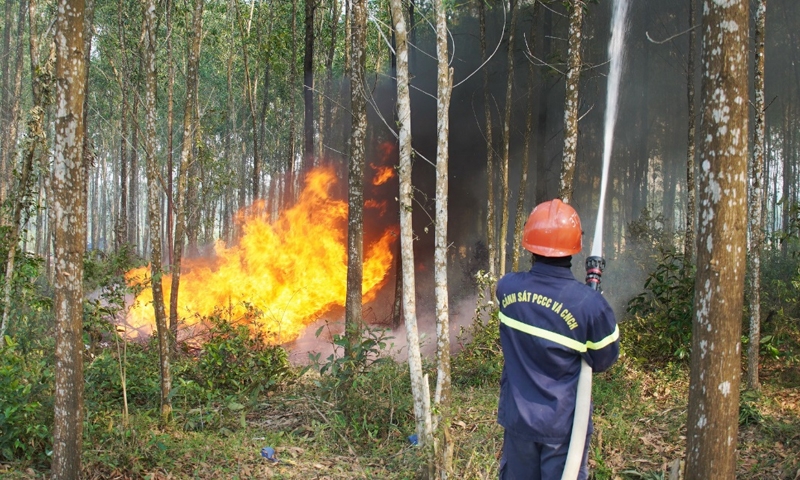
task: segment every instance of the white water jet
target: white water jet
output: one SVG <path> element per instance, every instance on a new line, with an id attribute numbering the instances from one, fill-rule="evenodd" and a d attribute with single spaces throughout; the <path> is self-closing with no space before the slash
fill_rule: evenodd
<path id="1" fill-rule="evenodd" d="M 602 257 L 602 234 L 604 206 L 610 160 L 613 143 L 613 136 L 617 117 L 620 79 L 624 60 L 624 43 L 627 25 L 628 0 L 615 0 L 611 23 L 611 37 L 608 50 L 610 61 L 610 68 L 608 77 L 604 140 L 602 177 L 597 219 L 593 241 L 591 256 Z M 582 463 L 582 458 L 590 416 L 592 371 L 586 360 L 582 360 L 576 396 L 576 404 L 569 448 L 561 480 L 575 480 L 578 476 Z"/>
<path id="2" fill-rule="evenodd" d="M 628 26 L 627 22 L 628 0 L 616 0 L 614 4 L 611 22 L 611 36 L 608 49 L 610 64 L 607 85 L 607 94 L 605 118 L 603 161 L 600 196 L 598 208 L 598 213 L 591 252 L 592 256 L 602 257 L 602 247 L 604 208 L 610 160 L 613 145 L 615 125 L 617 118 L 620 81 L 624 60 L 624 45 Z"/>

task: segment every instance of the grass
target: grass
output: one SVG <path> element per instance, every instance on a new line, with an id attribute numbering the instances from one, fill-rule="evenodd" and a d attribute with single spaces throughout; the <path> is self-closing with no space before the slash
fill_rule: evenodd
<path id="1" fill-rule="evenodd" d="M 159 430 L 156 411 L 137 411 L 131 416 L 129 428 L 122 427 L 119 413 L 92 414 L 87 420 L 83 461 L 85 479 L 415 479 L 423 462 L 421 451 L 408 442 L 413 426 L 402 365 L 388 364 L 362 377 L 351 395 L 328 401 L 321 395 L 320 378 L 310 373 L 268 395 L 256 399 L 241 410 L 217 404 L 177 411 L 173 425 Z M 590 463 L 594 479 L 667 479 L 670 463 L 682 457 L 685 447 L 686 399 L 688 395 L 688 370 L 682 366 L 669 366 L 657 369 L 624 357 L 608 372 L 594 376 L 595 433 L 592 439 Z M 797 366 L 766 362 L 764 370 L 762 394 L 749 400 L 748 408 L 759 413 L 740 428 L 738 479 L 797 479 L 800 460 L 800 385 L 782 383 L 794 375 L 785 371 Z M 479 385 L 454 388 L 452 428 L 455 479 L 496 479 L 503 432 L 496 422 L 497 385 Z M 0 465 L 0 479 L 47 479 L 47 471 L 20 464 Z M 261 448 L 273 447 L 280 462 L 272 463 L 260 455 Z M 376 402 L 375 416 L 369 414 L 369 401 Z M 354 404 L 357 416 L 343 410 Z M 203 414 L 214 420 L 203 424 Z"/>

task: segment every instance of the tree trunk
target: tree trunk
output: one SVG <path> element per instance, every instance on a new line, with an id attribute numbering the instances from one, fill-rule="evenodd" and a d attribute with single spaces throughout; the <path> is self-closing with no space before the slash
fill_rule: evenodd
<path id="1" fill-rule="evenodd" d="M 367 0 L 354 0 L 352 6 L 351 69 L 350 81 L 351 89 L 351 109 L 352 113 L 348 186 L 348 252 L 347 289 L 345 307 L 345 328 L 348 341 L 345 355 L 352 357 L 354 353 L 353 349 L 360 339 L 362 320 L 363 238 L 364 173 L 366 128 L 367 130 L 365 78 L 366 54 Z"/>
<path id="2" fill-rule="evenodd" d="M 303 84 L 304 110 L 304 167 L 306 170 L 312 167 L 314 162 L 314 59 L 314 17 L 318 0 L 305 0 L 305 31 L 303 72 L 304 76 Z"/>
<path id="3" fill-rule="evenodd" d="M 86 224 L 85 172 L 83 155 L 85 74 L 84 39 L 84 2 L 80 0 L 58 0 L 55 40 L 56 46 L 56 103 L 59 107 L 56 112 L 52 175 L 52 212 L 54 223 L 55 247 L 54 309 L 56 330 L 54 419 L 51 476 L 54 480 L 76 479 L 80 478 L 83 422 L 83 341 L 82 337 L 83 297 L 83 258 L 85 250 Z"/>
<path id="4" fill-rule="evenodd" d="M 695 253 L 696 195 L 695 182 L 695 156 L 696 134 L 695 93 L 695 65 L 696 43 L 696 29 L 693 28 L 696 22 L 696 0 L 689 0 L 689 21 L 691 29 L 689 33 L 689 46 L 687 70 L 688 130 L 686 176 L 687 184 L 687 199 L 686 232 L 684 246 L 684 274 L 689 275 L 693 265 Z"/>
<path id="5" fill-rule="evenodd" d="M 198 83 L 197 79 L 202 36 L 202 22 L 203 0 L 195 0 L 192 21 L 191 39 L 188 50 L 187 61 L 186 94 L 186 102 L 184 107 L 182 147 L 177 181 L 178 185 L 176 193 L 176 220 L 174 244 L 173 248 L 174 258 L 172 272 L 170 296 L 169 323 L 173 339 L 177 340 L 179 318 L 178 303 L 182 265 L 182 259 L 184 250 L 187 218 L 187 190 L 188 172 L 192 157 L 194 133 L 197 129 L 197 120 L 194 115 L 196 100 L 198 92 Z"/>
<path id="6" fill-rule="evenodd" d="M 452 70 L 448 64 L 448 37 L 445 8 L 442 0 L 434 0 L 436 19 L 438 71 L 437 86 L 437 141 L 435 213 L 435 241 L 434 264 L 437 337 L 437 380 L 434 397 L 437 413 L 433 428 L 437 431 L 436 450 L 436 470 L 439 479 L 446 480 L 452 471 L 454 445 L 450 436 L 451 408 L 451 385 L 449 307 L 447 269 L 448 179 L 449 112 L 452 89 Z"/>
<path id="7" fill-rule="evenodd" d="M 289 153 L 286 166 L 286 189 L 284 205 L 288 205 L 292 203 L 294 198 L 294 181 L 295 183 L 294 168 L 297 147 L 296 142 L 297 129 L 296 122 L 296 104 L 295 93 L 293 88 L 297 83 L 297 42 L 297 20 L 298 0 L 292 0 L 291 33 L 291 47 L 292 55 L 290 65 L 289 99 L 290 105 L 289 132 Z"/>
<path id="8" fill-rule="evenodd" d="M 16 256 L 16 249 L 21 228 L 21 218 L 27 202 L 27 198 L 32 195 L 33 166 L 35 157 L 36 147 L 41 144 L 41 150 L 45 150 L 44 111 L 45 106 L 41 104 L 41 95 L 35 90 L 34 95 L 34 105 L 28 127 L 28 140 L 19 175 L 16 192 L 12 192 L 14 200 L 11 218 L 9 219 L 10 232 L 8 233 L 9 243 L 3 289 L 3 306 L 2 319 L 0 323 L 0 347 L 5 344 L 4 338 L 10 319 L 12 290 Z M 24 31 L 25 13 L 26 3 L 21 0 L 18 18 L 18 32 Z M 18 34 L 16 77 L 21 77 L 22 58 L 18 51 L 22 45 L 22 37 Z M 9 126 L 7 134 L 11 137 L 5 145 L 10 148 L 16 145 L 16 130 L 15 126 Z M 19 109 L 19 93 L 17 90 L 15 101 L 15 109 Z M 39 68 L 38 63 L 31 71 L 35 74 Z M 11 112 L 12 122 L 17 122 L 13 117 L 19 116 Z M 32 66 L 38 61 L 34 56 L 32 60 Z"/>
<path id="9" fill-rule="evenodd" d="M 252 198 L 255 202 L 260 196 L 261 156 L 261 151 L 258 136 L 258 126 L 257 113 L 255 105 L 255 88 L 252 84 L 250 76 L 249 57 L 246 46 L 246 39 L 249 34 L 249 30 L 245 31 L 242 20 L 237 7 L 236 8 L 240 35 L 242 39 L 242 52 L 244 65 L 245 85 L 251 119 L 251 123 L 253 144 L 253 168 L 251 180 L 252 182 Z"/>
<path id="10" fill-rule="evenodd" d="M 748 89 L 747 53 L 749 26 L 749 1 L 734 0 L 726 3 L 706 2 L 703 13 L 702 30 L 703 34 L 702 129 L 705 133 L 701 157 L 699 218 L 707 220 L 701 221 L 698 232 L 698 254 L 694 304 L 695 318 L 693 323 L 690 386 L 687 425 L 687 480 L 716 478 L 735 479 L 741 359 L 740 337 L 744 287 L 744 259 L 746 254 Z"/>
<path id="11" fill-rule="evenodd" d="M 173 5 L 172 0 L 166 0 L 165 5 L 166 29 L 167 67 L 168 71 L 167 78 L 168 83 L 167 88 L 167 159 L 166 166 L 167 186 L 166 190 L 167 204 L 166 227 L 166 242 L 168 251 L 167 260 L 168 264 L 172 265 L 174 261 L 174 240 L 173 236 L 174 226 L 174 218 L 173 149 L 174 137 L 173 133 L 174 119 L 174 100 L 175 66 L 173 55 L 173 46 L 172 42 L 173 26 L 172 16 L 173 12 Z M 177 325 L 170 324 L 173 340 L 177 340 Z M 177 347 L 177 341 L 173 344 Z"/>
<path id="12" fill-rule="evenodd" d="M 153 303 L 159 347 L 161 408 L 161 426 L 166 425 L 170 418 L 172 409 L 170 396 L 171 386 L 169 332 L 165 313 L 162 283 L 162 253 L 161 226 L 159 170 L 155 156 L 156 130 L 156 101 L 157 83 L 156 60 L 156 35 L 157 21 L 155 0 L 147 0 L 143 5 L 143 30 L 144 36 L 143 55 L 145 82 L 145 131 L 144 139 L 148 194 L 148 210 L 151 251 L 151 284 L 153 296 Z"/>
<path id="13" fill-rule="evenodd" d="M 416 316 L 415 285 L 412 215 L 413 205 L 412 170 L 411 121 L 407 34 L 405 21 L 400 0 L 391 0 L 392 15 L 397 45 L 397 102 L 399 157 L 398 174 L 399 178 L 400 228 L 400 237 L 402 257 L 403 291 L 403 308 L 408 348 L 408 359 L 418 442 L 423 447 L 433 445 L 430 397 L 427 375 L 423 375 Z M 358 48 L 357 43 L 352 48 Z"/>
<path id="14" fill-rule="evenodd" d="M 567 72 L 565 89 L 564 126 L 564 140 L 560 181 L 559 197 L 567 204 L 571 201 L 574 188 L 574 176 L 577 154 L 578 126 L 579 89 L 581 62 L 581 51 L 583 4 L 583 0 L 570 0 L 570 10 L 568 68 Z"/>
<path id="15" fill-rule="evenodd" d="M 12 177 L 10 172 L 17 149 L 19 114 L 21 106 L 22 75 L 24 64 L 23 54 L 24 50 L 24 25 L 26 20 L 27 6 L 25 0 L 20 0 L 17 18 L 17 25 L 15 49 L 14 82 L 12 93 L 9 100 L 4 86 L 2 91 L 3 99 L 1 105 L 3 105 L 2 116 L 0 127 L 0 132 L 2 132 L 0 150 L 0 178 L 0 202 L 5 200 L 9 186 L 6 182 Z M 3 52 L 3 62 L 7 63 L 10 50 Z M 6 74 L 10 76 L 10 72 L 7 67 L 3 71 L 3 83 L 5 83 Z M 9 1 L 6 6 L 7 11 L 11 2 Z"/>
<path id="16" fill-rule="evenodd" d="M 333 114 L 332 102 L 333 88 L 333 65 L 335 57 L 339 19 L 341 11 L 341 2 L 337 1 L 330 2 L 331 8 L 331 25 L 330 23 L 331 36 L 325 62 L 325 83 L 323 105 L 319 126 L 319 140 L 318 155 L 324 156 L 324 145 L 326 140 L 332 143 L 328 138 L 332 136 Z"/>
<path id="17" fill-rule="evenodd" d="M 10 187 L 10 176 L 8 175 L 9 167 L 8 162 L 11 157 L 10 152 L 10 145 L 7 144 L 10 113 L 10 107 L 11 99 L 9 93 L 10 61 L 11 36 L 13 17 L 13 4 L 11 0 L 5 0 L 2 46 L 0 52 L 0 160 L 0 202 L 3 202 Z M 0 219 L 5 223 L 4 219 Z"/>
<path id="18" fill-rule="evenodd" d="M 500 206 L 501 220 L 498 238 L 499 252 L 499 266 L 498 277 L 502 277 L 506 270 L 506 260 L 509 216 L 508 203 L 508 198 L 510 194 L 508 179 L 512 101 L 514 70 L 514 49 L 515 33 L 517 20 L 518 2 L 514 0 L 510 0 L 511 20 L 508 37 L 507 68 L 507 78 L 502 140 L 503 144 L 503 150 L 500 168 L 501 188 L 500 196 L 501 202 Z"/>
<path id="19" fill-rule="evenodd" d="M 120 159 L 120 199 L 116 230 L 116 247 L 118 251 L 124 244 L 129 243 L 128 226 L 128 218 L 129 214 L 128 205 L 128 158 L 127 154 L 129 145 L 128 140 L 129 131 L 127 122 L 129 113 L 128 90 L 128 83 L 127 54 L 124 34 L 125 30 L 122 14 L 124 2 L 120 0 L 118 4 L 118 12 L 117 23 L 120 46 L 120 55 L 122 59 L 122 66 L 117 75 L 120 88 L 121 101 L 120 128 L 120 149 L 119 153 Z"/>
<path id="20" fill-rule="evenodd" d="M 765 126 L 765 36 L 766 0 L 758 0 L 755 18 L 755 64 L 754 73 L 755 109 L 754 150 L 750 176 L 749 221 L 751 243 L 748 249 L 748 275 L 749 333 L 747 381 L 748 389 L 756 391 L 760 390 L 759 373 L 760 331 L 761 316 L 760 301 L 761 253 L 764 240 L 763 203 L 763 175 L 766 137 Z"/>
<path id="21" fill-rule="evenodd" d="M 128 181 L 129 179 L 128 200 L 128 212 L 127 216 L 128 232 L 128 243 L 133 246 L 135 252 L 142 252 L 141 245 L 138 245 L 139 239 L 138 200 L 138 151 L 139 137 L 137 125 L 138 123 L 138 108 L 139 102 L 135 97 L 132 102 L 131 122 L 129 135 L 130 139 L 129 164 Z M 131 90 L 135 89 L 139 85 L 131 85 Z M 135 84 L 139 82 L 131 82 Z"/>
<path id="22" fill-rule="evenodd" d="M 487 166 L 486 170 L 487 180 L 487 227 L 488 274 L 491 279 L 497 278 L 497 261 L 496 254 L 497 250 L 495 218 L 494 169 L 493 130 L 492 126 L 490 86 L 488 68 L 483 68 L 483 75 L 484 111 L 485 117 Z M 484 63 L 487 59 L 486 36 L 486 6 L 484 0 L 478 0 L 479 6 L 480 38 L 481 57 Z M 487 298 L 494 298 L 493 285 L 488 286 L 490 291 Z"/>
<path id="23" fill-rule="evenodd" d="M 528 87 L 527 94 L 528 102 L 526 112 L 526 124 L 521 163 L 520 181 L 519 186 L 515 217 L 515 224 L 513 236 L 512 265 L 512 271 L 518 271 L 521 248 L 521 242 L 523 225 L 525 220 L 525 210 L 524 206 L 528 184 L 530 142 L 533 132 L 533 118 L 535 83 L 535 74 L 536 68 L 534 62 L 529 62 L 528 77 Z M 535 45 L 535 27 L 531 28 L 528 48 L 533 52 Z M 535 25 L 539 10 L 539 2 L 534 5 L 533 12 L 533 25 Z"/>

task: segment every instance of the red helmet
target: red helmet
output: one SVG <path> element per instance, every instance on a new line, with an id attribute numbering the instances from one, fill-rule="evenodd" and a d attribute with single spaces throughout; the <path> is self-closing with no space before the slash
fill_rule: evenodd
<path id="1" fill-rule="evenodd" d="M 542 203 L 535 207 L 529 216 L 524 228 L 522 246 L 532 253 L 548 257 L 562 257 L 575 254 L 581 251 L 581 241 L 582 231 L 579 217 L 574 208 L 558 199 Z"/>

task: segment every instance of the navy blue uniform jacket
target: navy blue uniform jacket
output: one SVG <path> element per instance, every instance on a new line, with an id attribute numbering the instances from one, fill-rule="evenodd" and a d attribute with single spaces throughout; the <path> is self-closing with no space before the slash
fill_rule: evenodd
<path id="1" fill-rule="evenodd" d="M 496 295 L 500 305 L 500 335 L 504 358 L 498 413 L 498 422 L 509 432 L 523 438 L 540 443 L 557 444 L 568 442 L 572 427 L 581 359 L 585 359 L 595 372 L 601 372 L 609 368 L 617 359 L 619 352 L 619 332 L 613 311 L 601 294 L 575 279 L 569 268 L 537 262 L 529 272 L 508 273 L 498 282 Z"/>

